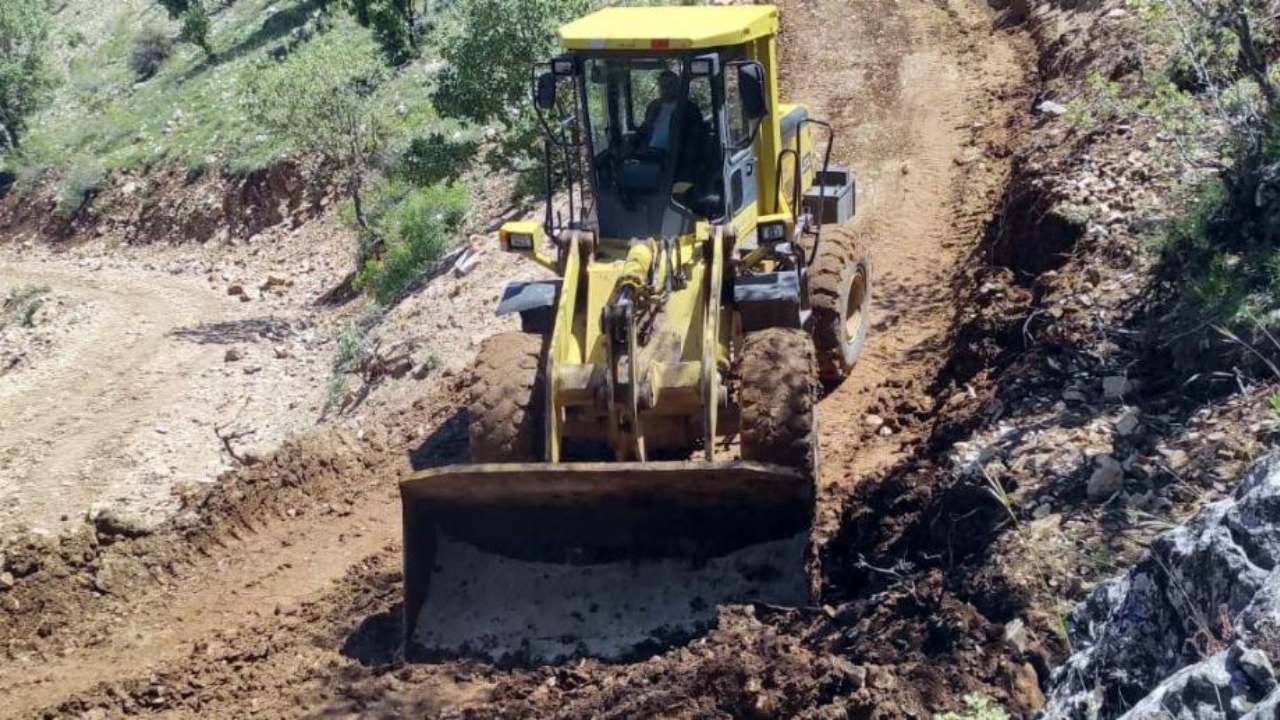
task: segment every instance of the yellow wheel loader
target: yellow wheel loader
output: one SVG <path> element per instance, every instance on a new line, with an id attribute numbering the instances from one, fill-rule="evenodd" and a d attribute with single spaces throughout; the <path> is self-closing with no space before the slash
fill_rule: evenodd
<path id="1" fill-rule="evenodd" d="M 511 283 L 503 294 L 497 314 L 520 314 L 522 331 L 489 338 L 479 352 L 469 408 L 471 463 L 423 472 L 400 484 L 404 514 L 405 656 L 409 661 L 467 655 L 508 663 L 549 663 L 585 655 L 617 660 L 643 655 L 714 626 L 720 603 L 804 604 L 814 601 L 807 565 L 817 459 L 817 391 L 850 373 L 867 334 L 870 281 L 868 258 L 848 239 L 823 237 L 822 226 L 844 223 L 854 214 L 855 180 L 850 170 L 830 165 L 833 131 L 803 107 L 778 102 L 777 10 L 769 6 L 606 8 L 561 28 L 562 53 L 531 72 L 532 101 L 546 136 L 546 219 L 507 224 L 499 232 L 500 247 L 553 270 L 557 279 Z M 819 153 L 813 129 L 826 141 Z"/>

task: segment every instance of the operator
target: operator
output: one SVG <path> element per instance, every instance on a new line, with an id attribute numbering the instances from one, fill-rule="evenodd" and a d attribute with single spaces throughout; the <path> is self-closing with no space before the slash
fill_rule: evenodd
<path id="1" fill-rule="evenodd" d="M 679 98 L 680 78 L 676 72 L 665 69 L 658 78 L 659 96 L 648 105 L 643 122 L 638 130 L 641 137 L 640 152 L 664 153 L 670 148 L 674 133 L 674 120 L 678 111 L 683 113 L 683 129 L 675 179 L 697 185 L 703 180 L 711 136 L 702 111 L 698 104 L 690 98 Z"/>

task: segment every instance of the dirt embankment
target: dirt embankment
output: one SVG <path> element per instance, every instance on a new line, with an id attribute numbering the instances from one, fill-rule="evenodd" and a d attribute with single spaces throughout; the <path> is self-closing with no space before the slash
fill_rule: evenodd
<path id="1" fill-rule="evenodd" d="M 213 167 L 196 171 L 176 166 L 139 175 L 114 173 L 88 192 L 79 210 L 59 200 L 58 178 L 47 178 L 31 187 L 12 182 L 0 192 L 0 232 L 7 236 L 32 235 L 51 241 L 72 242 L 110 235 L 120 236 L 127 243 L 142 244 L 175 242 L 244 241 L 281 224 L 296 228 L 321 215 L 331 204 L 337 192 L 324 179 L 327 173 L 312 160 L 281 162 L 259 170 L 237 173 Z"/>

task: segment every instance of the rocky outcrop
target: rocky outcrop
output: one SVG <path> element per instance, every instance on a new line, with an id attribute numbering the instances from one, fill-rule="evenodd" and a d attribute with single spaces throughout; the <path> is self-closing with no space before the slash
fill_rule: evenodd
<path id="1" fill-rule="evenodd" d="M 1280 701 L 1273 665 L 1280 657 L 1280 453 L 1274 453 L 1251 466 L 1231 498 L 1208 505 L 1183 525 L 1159 536 L 1146 558 L 1125 576 L 1099 587 L 1067 620 L 1072 646 L 1079 649 L 1051 676 L 1043 718 L 1189 718 L 1258 719 L 1275 717 Z"/>

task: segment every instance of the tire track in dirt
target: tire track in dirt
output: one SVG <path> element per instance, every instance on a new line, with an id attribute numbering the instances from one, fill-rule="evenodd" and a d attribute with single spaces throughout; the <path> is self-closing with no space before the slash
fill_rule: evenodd
<path id="1" fill-rule="evenodd" d="M 786 95 L 809 100 L 817 116 L 833 118 L 841 130 L 836 160 L 855 168 L 860 178 L 859 217 L 845 232 L 869 248 L 873 266 L 873 328 L 855 373 L 821 404 L 823 460 L 817 534 L 821 540 L 832 530 L 842 502 L 855 485 L 903 458 L 920 439 L 923 425 L 915 421 L 931 411 L 930 387 L 945 362 L 961 271 L 981 237 L 982 225 L 1007 174 L 1006 162 L 982 160 L 982 145 L 1004 143 L 1005 121 L 1012 109 L 994 99 L 1003 88 L 1016 89 L 1026 80 L 1017 36 L 992 31 L 993 17 L 985 7 L 963 0 L 944 2 L 797 2 L 783 15 L 785 32 L 808 40 L 784 45 Z M 865 26 L 855 40 L 838 17 L 851 17 Z"/>
<path id="2" fill-rule="evenodd" d="M 167 337 L 178 328 L 235 317 L 235 310 L 224 297 L 180 281 L 159 281 L 111 271 L 92 272 L 52 268 L 44 264 L 5 262 L 2 269 L 5 284 L 46 286 L 93 304 L 95 312 L 83 325 L 76 325 L 67 346 L 29 371 L 0 385 L 0 536 L 21 524 L 61 530 L 59 517 L 71 516 L 77 524 L 88 505 L 107 491 L 111 476 L 122 471 L 119 455 L 124 437 L 180 399 L 191 377 L 221 361 L 208 350 Z"/>
<path id="3" fill-rule="evenodd" d="M 564 678 L 548 671 L 504 671 L 460 662 L 398 669 L 392 662 L 397 630 L 399 513 L 391 489 L 406 467 L 404 437 L 365 457 L 368 478 L 344 517 L 288 522 L 266 514 L 244 541 L 229 541 L 172 587 L 142 592 L 113 611 L 127 614 L 132 635 L 111 630 L 99 644 L 67 656 L 0 670 L 0 696 L 21 714 L 47 707 L 56 715 L 104 708 L 111 712 L 279 716 L 340 713 L 436 712 L 451 707 L 472 706 L 481 716 L 618 713 L 602 687 L 626 688 L 629 675 L 679 661 L 681 651 L 634 666 L 584 665 Z M 979 142 L 998 141 L 1012 109 L 993 88 L 1024 81 L 1015 37 L 992 33 L 990 12 L 973 1 L 798 0 L 783 4 L 784 95 L 812 104 L 815 116 L 834 119 L 841 132 L 838 158 L 861 172 L 861 217 L 852 229 L 871 249 L 877 278 L 874 332 L 855 375 L 822 403 L 824 468 L 819 537 L 829 534 L 838 509 L 854 485 L 901 457 L 919 440 L 930 386 L 943 364 L 960 270 L 974 248 L 1005 174 L 1004 162 L 968 161 L 965 154 Z M 422 411 L 383 416 L 396 432 L 425 421 Z M 892 436 L 867 432 L 866 415 L 875 412 L 894 425 Z M 77 626 L 100 635 L 113 619 L 98 613 Z M 428 424 L 433 429 L 448 415 L 444 399 Z"/>

